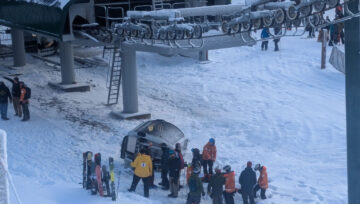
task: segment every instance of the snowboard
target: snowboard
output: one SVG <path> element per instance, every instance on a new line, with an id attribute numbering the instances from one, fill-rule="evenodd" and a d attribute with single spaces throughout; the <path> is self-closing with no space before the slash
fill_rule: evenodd
<path id="1" fill-rule="evenodd" d="M 85 176 L 85 181 L 83 181 L 83 185 L 85 182 L 86 187 L 84 187 L 88 190 L 91 189 L 92 182 L 91 178 L 91 174 L 92 158 L 92 152 L 88 151 L 89 152 L 86 152 L 84 156 L 86 156 L 86 162 L 85 166 L 86 165 L 84 170 Z"/>
<path id="2" fill-rule="evenodd" d="M 96 166 L 95 162 L 91 162 L 90 173 L 90 181 L 89 179 L 90 183 L 91 193 L 92 195 L 96 195 L 97 193 L 97 183 L 96 176 L 95 172 Z"/>
<path id="3" fill-rule="evenodd" d="M 102 168 L 102 177 L 103 187 L 104 185 L 103 190 L 105 186 L 106 192 L 106 197 L 110 197 L 111 195 L 109 183 L 110 176 L 105 165 L 103 165 Z"/>
<path id="4" fill-rule="evenodd" d="M 96 163 L 95 171 L 96 177 L 97 189 L 100 195 L 100 196 L 104 196 L 102 181 L 101 164 L 101 155 L 100 153 L 96 153 L 95 156 L 95 165 Z"/>
<path id="5" fill-rule="evenodd" d="M 117 200 L 116 199 L 115 188 L 115 183 L 114 176 L 115 178 L 114 171 L 114 159 L 111 157 L 109 157 L 109 170 L 110 176 L 111 196 L 113 201 Z"/>
<path id="6" fill-rule="evenodd" d="M 82 182 L 83 188 L 86 188 L 87 180 L 87 152 L 83 152 L 83 170 L 82 172 L 83 180 Z"/>

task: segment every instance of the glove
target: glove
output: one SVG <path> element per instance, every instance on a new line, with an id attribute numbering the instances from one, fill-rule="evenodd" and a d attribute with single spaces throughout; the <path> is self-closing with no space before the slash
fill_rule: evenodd
<path id="1" fill-rule="evenodd" d="M 205 196 L 205 192 L 203 190 L 202 195 L 203 196 Z"/>

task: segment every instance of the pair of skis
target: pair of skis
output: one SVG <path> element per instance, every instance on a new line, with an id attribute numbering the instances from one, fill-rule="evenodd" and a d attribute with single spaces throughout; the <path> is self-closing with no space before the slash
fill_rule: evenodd
<path id="1" fill-rule="evenodd" d="M 100 196 L 104 196 L 104 189 L 106 189 L 106 197 L 111 197 L 114 202 L 116 200 L 115 187 L 114 164 L 114 159 L 111 157 L 109 157 L 109 172 L 104 164 L 101 169 L 101 165 L 101 155 L 102 154 L 98 153 L 94 155 L 94 162 L 92 159 L 93 152 L 88 151 L 83 153 L 83 188 L 90 190 L 92 195 L 96 195 L 98 191 Z"/>

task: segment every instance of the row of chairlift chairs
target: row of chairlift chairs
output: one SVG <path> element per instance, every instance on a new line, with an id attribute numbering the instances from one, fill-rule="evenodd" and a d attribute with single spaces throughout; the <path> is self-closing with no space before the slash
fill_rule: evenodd
<path id="1" fill-rule="evenodd" d="M 344 5 L 345 3 L 340 4 L 340 0 L 298 0 L 291 2 L 275 2 L 272 0 L 260 0 L 233 14 L 226 14 L 219 16 L 204 16 L 172 17 L 177 15 L 167 15 L 170 13 L 160 11 L 144 12 L 128 12 L 128 17 L 125 18 L 125 22 L 121 23 L 113 24 L 112 27 L 116 34 L 125 39 L 156 40 L 184 40 L 199 39 L 209 37 L 216 35 L 230 35 L 244 32 L 255 31 L 264 27 L 268 28 L 277 26 L 284 28 L 286 34 L 286 28 L 293 26 L 296 28 L 310 25 L 315 27 L 325 22 L 322 14 L 324 11 L 332 9 L 339 5 Z M 204 35 L 211 30 L 221 31 L 213 33 Z M 177 10 L 172 10 L 175 14 Z"/>

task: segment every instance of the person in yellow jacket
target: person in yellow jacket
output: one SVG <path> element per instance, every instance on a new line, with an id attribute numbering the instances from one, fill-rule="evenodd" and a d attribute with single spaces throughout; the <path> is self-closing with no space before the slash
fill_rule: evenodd
<path id="1" fill-rule="evenodd" d="M 152 173 L 153 170 L 151 157 L 148 155 L 146 155 L 146 151 L 145 149 L 141 149 L 139 154 L 138 154 L 136 158 L 131 164 L 132 167 L 135 168 L 132 184 L 129 190 L 127 191 L 131 192 L 135 191 L 136 187 L 140 180 L 141 179 L 142 179 L 144 186 L 144 195 L 145 197 L 149 197 L 149 184 Z"/>

